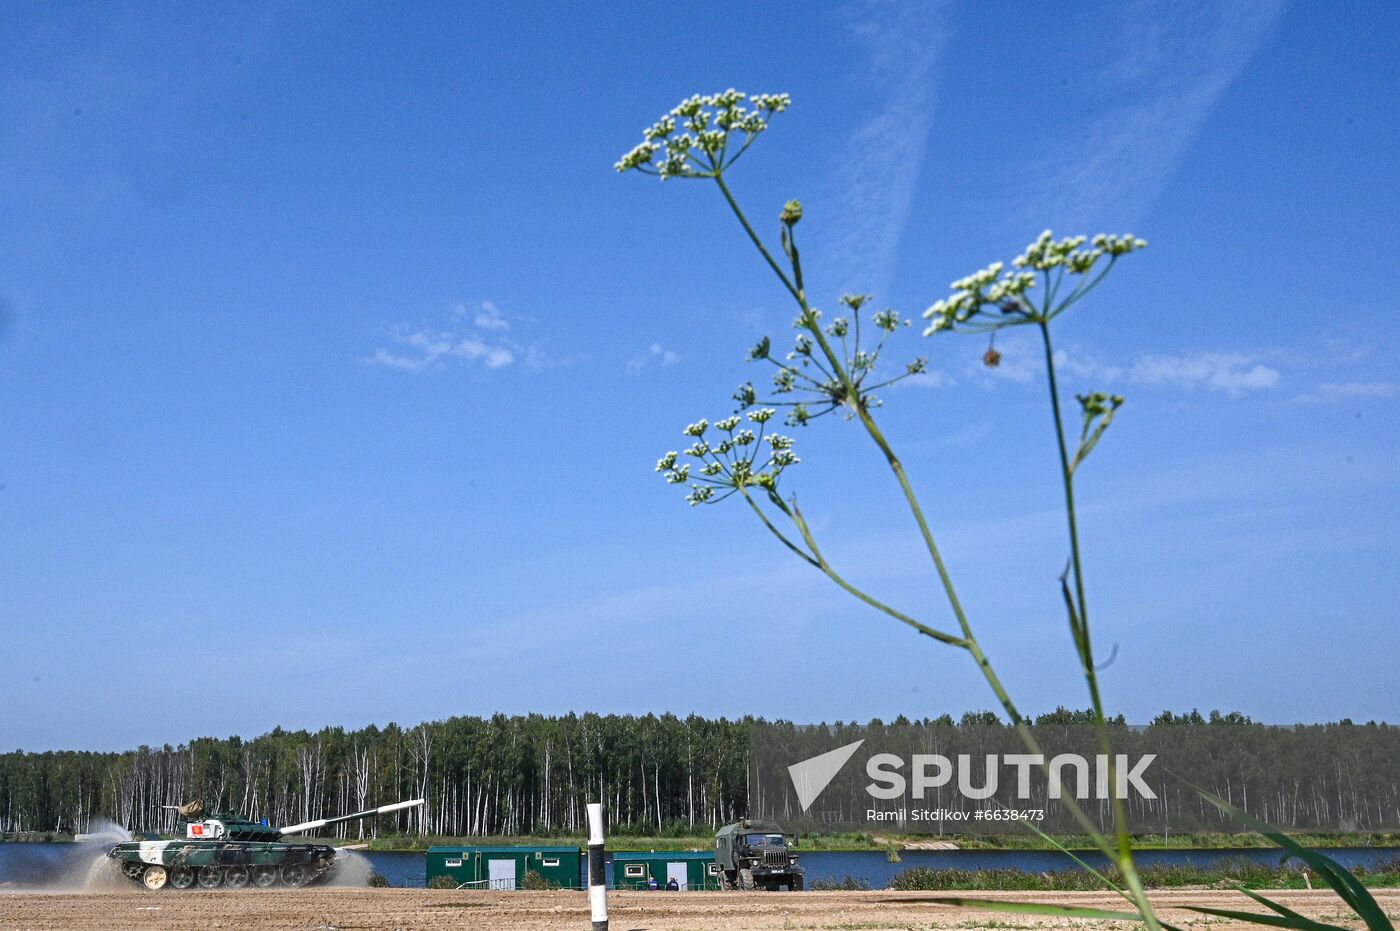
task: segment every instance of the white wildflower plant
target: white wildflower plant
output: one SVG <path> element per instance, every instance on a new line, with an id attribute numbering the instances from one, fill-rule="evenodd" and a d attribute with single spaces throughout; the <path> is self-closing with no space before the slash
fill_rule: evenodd
<path id="1" fill-rule="evenodd" d="M 888 337 L 911 324 L 891 309 L 870 313 L 865 295 L 846 295 L 830 320 L 809 302 L 795 231 L 804 214 L 801 202 L 789 199 L 778 214 L 777 249 L 756 231 L 726 183 L 725 174 L 790 103 L 787 94 L 749 95 L 732 91 L 688 98 L 643 132 L 643 142 L 616 162 L 617 171 L 714 181 L 748 238 L 798 307 L 791 350 L 775 354 L 772 339 L 765 337 L 749 352 L 749 360 L 773 366 L 770 386 L 762 392 L 747 382 L 734 395 L 740 411 L 711 424 L 703 420 L 685 427 L 689 449 L 664 455 L 655 468 L 671 484 L 688 487 L 691 506 L 740 497 L 769 532 L 793 553 L 862 603 L 945 645 L 967 652 L 1031 754 L 1044 754 L 979 642 L 906 469 L 875 420 L 879 389 L 927 370 L 921 357 L 893 373 L 877 374 Z M 1042 332 L 1065 498 L 1070 559 L 1059 589 L 1090 700 L 1101 749 L 1110 761 L 1110 732 L 1100 695 L 1080 555 L 1073 486 L 1076 469 L 1102 437 L 1124 399 L 1099 392 L 1079 396 L 1083 421 L 1072 457 L 1057 390 L 1049 323 L 1097 286 L 1121 257 L 1147 246 L 1133 235 L 1056 238 L 1047 230 L 1010 263 L 995 263 L 953 283 L 951 294 L 926 309 L 927 335 L 952 330 L 992 334 L 1005 327 L 1033 324 Z M 932 626 L 849 583 L 824 553 L 794 498 L 779 494 L 780 479 L 798 460 L 790 437 L 768 430 L 781 409 L 788 425 L 802 425 L 838 409 L 857 422 L 882 455 L 908 507 L 956 624 Z M 1136 871 L 1122 802 L 1110 800 L 1116 836 L 1108 837 L 1097 820 L 1070 798 L 1065 806 L 1124 880 L 1118 891 L 1128 899 L 1147 931 L 1163 931 Z M 996 366 L 1001 354 L 990 346 L 983 361 Z M 1005 902 L 1007 910 L 1035 906 Z"/>

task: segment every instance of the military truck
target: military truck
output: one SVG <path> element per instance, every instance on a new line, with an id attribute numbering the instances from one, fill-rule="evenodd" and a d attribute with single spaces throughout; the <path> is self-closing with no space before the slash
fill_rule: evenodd
<path id="1" fill-rule="evenodd" d="M 791 850 L 797 840 L 787 836 L 779 825 L 773 822 L 746 819 L 723 827 L 716 833 L 716 857 L 721 887 L 727 889 L 758 889 L 775 892 L 784 887 L 791 891 L 802 891 L 804 884 L 802 867 L 798 863 L 798 855 Z"/>

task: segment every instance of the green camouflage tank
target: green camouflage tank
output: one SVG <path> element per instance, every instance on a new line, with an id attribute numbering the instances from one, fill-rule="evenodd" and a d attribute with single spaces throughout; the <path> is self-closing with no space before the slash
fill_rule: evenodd
<path id="1" fill-rule="evenodd" d="M 420 798 L 342 816 L 315 820 L 280 828 L 254 822 L 232 813 L 219 812 L 205 818 L 203 802 L 172 807 L 180 813 L 179 827 L 183 829 L 184 839 L 128 842 L 116 845 L 107 853 L 126 877 L 153 891 L 166 888 L 185 889 L 197 886 L 205 889 L 285 886 L 298 887 L 327 880 L 334 874 L 337 857 L 336 847 L 323 844 L 286 843 L 281 838 L 333 824 L 397 811 L 424 804 Z"/>

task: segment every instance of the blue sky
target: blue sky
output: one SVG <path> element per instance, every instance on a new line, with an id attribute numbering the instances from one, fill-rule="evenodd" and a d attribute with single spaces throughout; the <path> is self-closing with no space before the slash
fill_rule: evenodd
<path id="1" fill-rule="evenodd" d="M 1139 721 L 1164 708 L 1237 708 L 1267 721 L 1396 718 L 1400 371 L 1393 278 L 1400 245 L 1400 139 L 1395 110 L 1400 9 L 1392 4 L 889 4 L 841 5 L 321 5 L 10 4 L 0 15 L 0 353 L 0 746 L 113 748 L 214 734 L 523 711 L 755 713 L 804 721 L 960 712 L 993 704 L 965 656 L 919 639 L 850 601 L 775 545 L 738 506 L 690 509 L 651 470 L 689 420 L 727 414 L 748 345 L 765 332 L 782 340 L 793 313 L 709 185 L 616 175 L 612 162 L 681 96 L 726 88 L 791 92 L 794 102 L 730 179 L 765 231 L 786 198 L 802 197 L 809 290 L 821 307 L 856 289 L 913 317 L 971 269 L 1012 256 L 1040 231 L 1130 231 L 1150 240 L 1059 331 L 1070 390 L 1113 389 L 1129 401 L 1081 479 L 1090 593 L 1111 708 Z M 1042 374 L 1032 344 L 1005 338 L 1000 370 L 981 369 L 979 339 L 912 331 L 891 352 L 930 355 L 933 376 L 888 394 L 881 419 L 914 478 L 985 645 L 1026 710 L 1084 705 L 1054 582 L 1065 556 Z M 833 419 L 798 434 L 802 463 L 785 477 L 841 568 L 887 600 L 940 624 L 949 622 L 887 471 L 854 426 Z"/>

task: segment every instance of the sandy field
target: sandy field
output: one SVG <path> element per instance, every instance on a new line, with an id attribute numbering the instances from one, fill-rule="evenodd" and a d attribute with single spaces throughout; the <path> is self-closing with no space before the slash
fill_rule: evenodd
<path id="1" fill-rule="evenodd" d="M 583 893 L 549 892 L 475 893 L 405 889 L 326 889 L 260 892 L 196 891 L 0 894 L 0 927 L 9 931 L 101 931 L 238 929 L 242 931 L 426 931 L 430 929 L 553 931 L 586 931 L 591 927 Z M 730 893 L 635 893 L 610 893 L 611 931 L 743 931 L 765 929 L 830 929 L 834 931 L 920 931 L 987 928 L 1032 931 L 1043 928 L 1130 925 L 1075 919 L 997 914 L 932 904 L 911 893 L 879 892 Z M 1172 891 L 1154 894 L 1166 919 L 1179 925 L 1228 929 L 1232 923 L 1186 912 L 1172 906 L 1195 904 L 1249 910 L 1249 900 L 1234 891 Z M 1319 919 L 1338 920 L 1344 914 L 1336 898 L 1326 891 L 1282 891 L 1276 896 L 1287 905 Z M 987 893 L 987 897 L 1041 901 L 1117 909 L 1122 901 L 1099 893 Z M 1391 915 L 1400 914 L 1400 890 L 1378 891 L 1377 898 Z"/>

